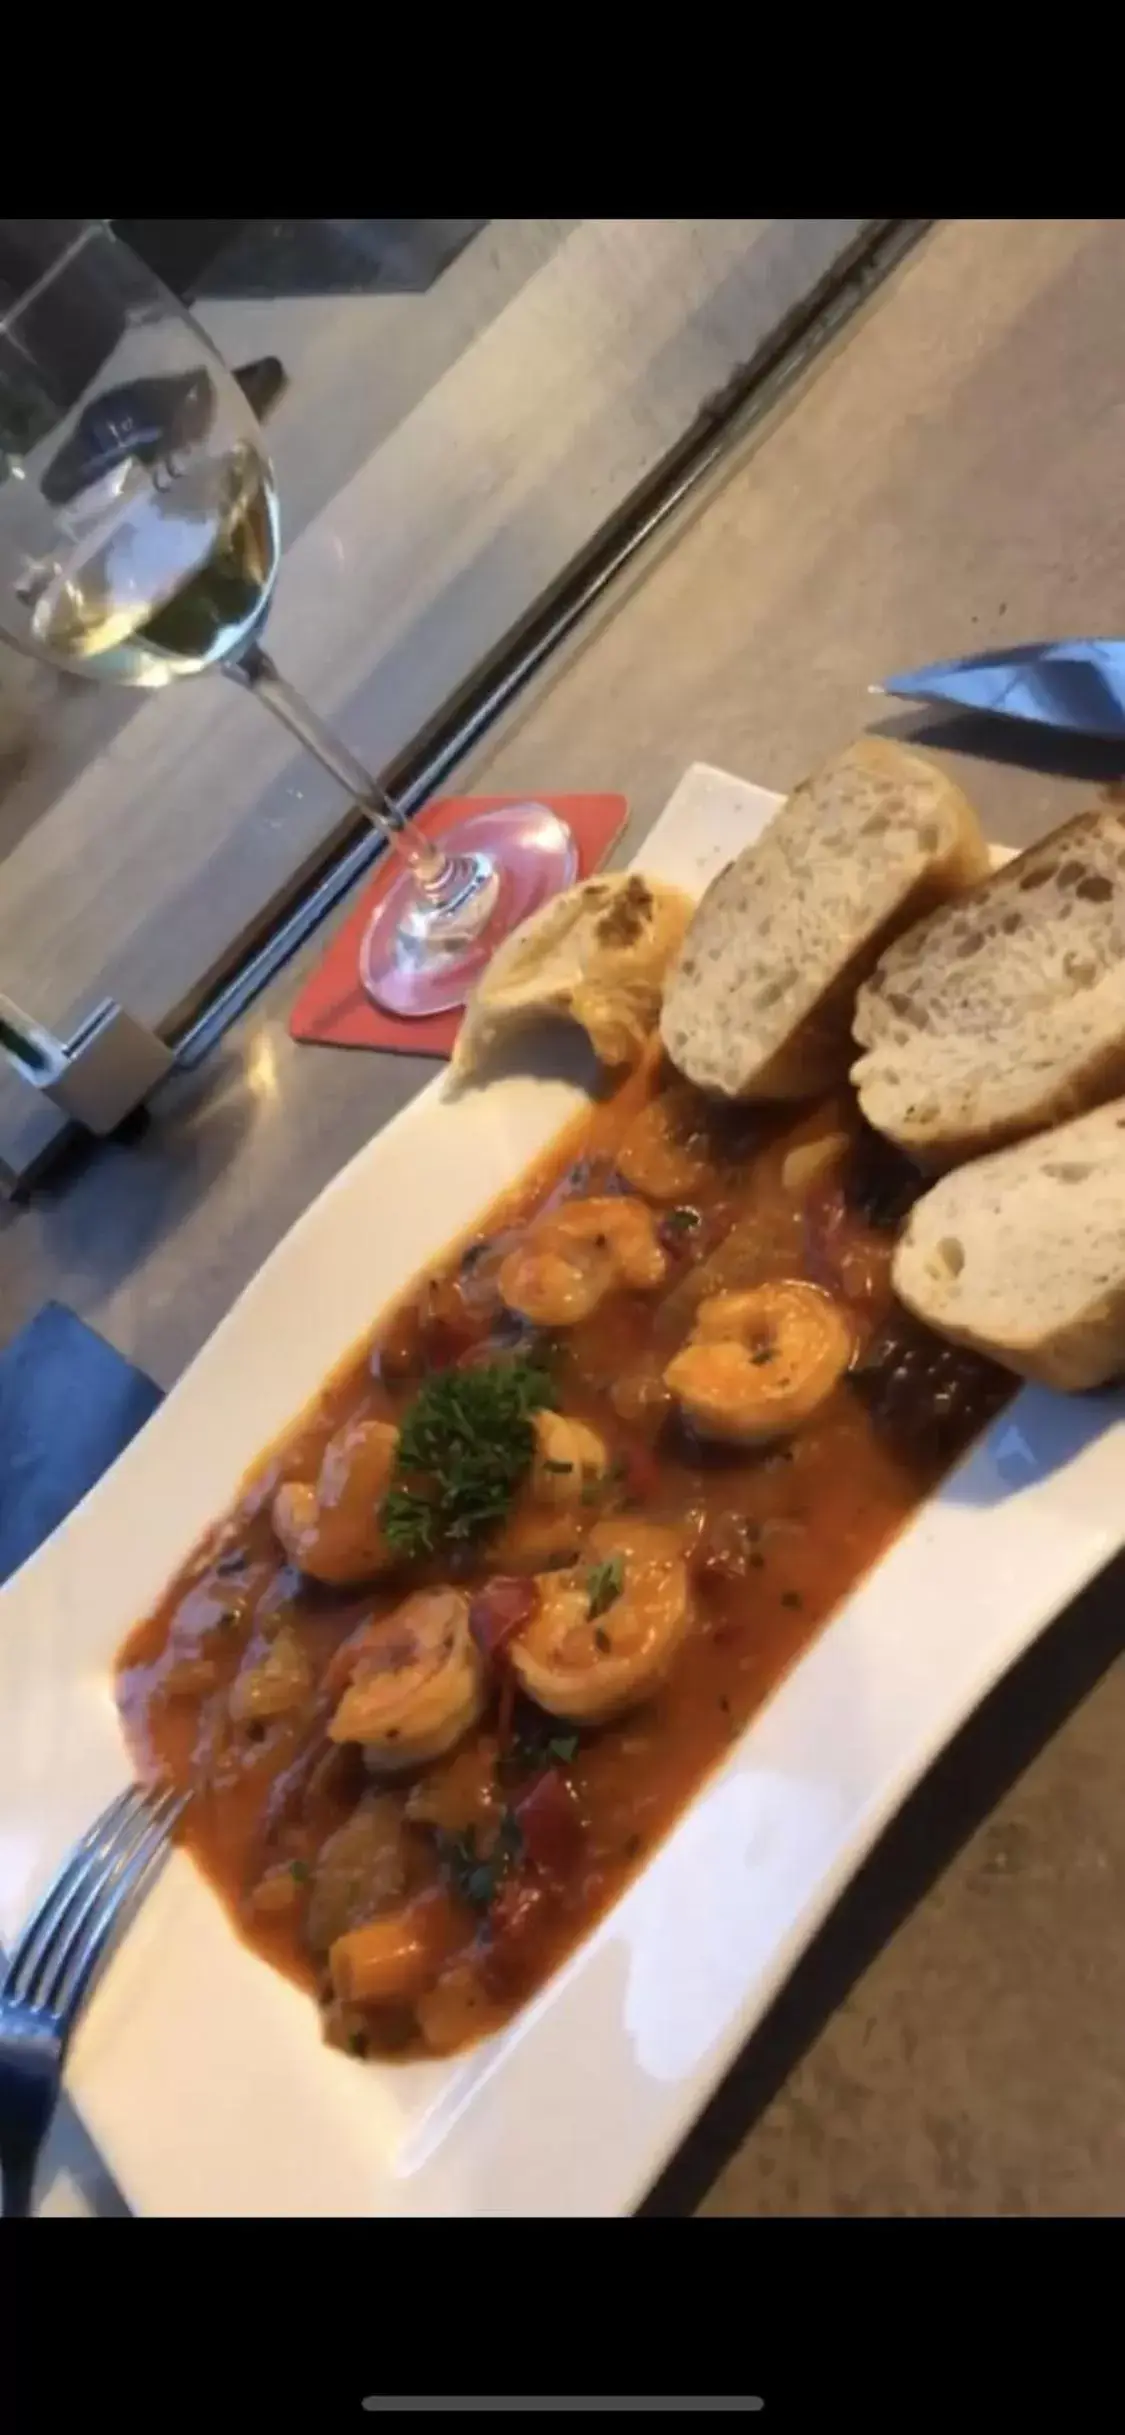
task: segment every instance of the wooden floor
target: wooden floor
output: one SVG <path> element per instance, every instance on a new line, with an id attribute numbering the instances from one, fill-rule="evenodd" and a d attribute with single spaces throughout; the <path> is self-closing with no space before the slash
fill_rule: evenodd
<path id="1" fill-rule="evenodd" d="M 199 313 L 231 362 L 280 353 L 293 382 L 270 424 L 288 539 L 269 640 L 283 668 L 375 767 L 398 752 L 660 457 L 856 236 L 857 221 L 492 221 L 426 292 L 212 302 Z M 0 647 L 0 987 L 62 1031 L 108 990 L 142 1018 L 158 1024 L 318 849 L 342 817 L 340 796 L 255 703 L 215 677 L 139 704 L 36 668 Z M 0 1157 L 14 1170 L 54 1125 L 54 1115 L 7 1070 L 0 1077 Z"/>

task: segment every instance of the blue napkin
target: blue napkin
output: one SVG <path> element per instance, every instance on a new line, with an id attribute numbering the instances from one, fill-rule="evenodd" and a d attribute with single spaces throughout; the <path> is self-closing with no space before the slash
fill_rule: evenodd
<path id="1" fill-rule="evenodd" d="M 4 1582 L 51 1533 L 127 1445 L 162 1400 L 162 1391 L 67 1307 L 51 1301 L 0 1353 L 0 1582 Z"/>

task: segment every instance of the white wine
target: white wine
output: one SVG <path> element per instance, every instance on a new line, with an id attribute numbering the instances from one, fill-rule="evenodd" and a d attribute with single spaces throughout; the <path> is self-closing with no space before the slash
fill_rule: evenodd
<path id="1" fill-rule="evenodd" d="M 239 444 L 221 458 L 203 454 L 160 468 L 155 482 L 139 471 L 74 536 L 70 551 L 38 571 L 30 601 L 32 634 L 40 654 L 80 675 L 155 689 L 236 656 L 265 617 L 277 571 L 279 542 L 276 495 L 268 464 L 252 445 Z"/>

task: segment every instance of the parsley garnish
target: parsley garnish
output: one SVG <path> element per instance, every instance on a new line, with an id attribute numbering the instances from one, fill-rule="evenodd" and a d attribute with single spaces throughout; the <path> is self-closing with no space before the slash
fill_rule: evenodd
<path id="1" fill-rule="evenodd" d="M 499 1761 L 498 1773 L 502 1782 L 518 1782 L 555 1764 L 567 1767 L 574 1759 L 580 1746 L 580 1737 L 577 1731 L 561 1728 L 549 1717 L 525 1705 L 520 1713 L 516 1731 Z"/>
<path id="2" fill-rule="evenodd" d="M 533 1775 L 553 1761 L 565 1769 L 577 1752 L 577 1734 L 552 1734 L 532 1726 L 525 1734 L 518 1734 L 503 1758 L 516 1775 Z"/>
<path id="3" fill-rule="evenodd" d="M 473 1909 L 485 1912 L 492 1906 L 503 1880 L 522 1852 L 523 1838 L 518 1820 L 511 1809 L 504 1810 L 496 1836 L 487 1851 L 479 1847 L 475 1831 L 471 1826 L 459 1833 L 439 1830 L 435 1838 L 442 1872 L 455 1893 Z"/>
<path id="4" fill-rule="evenodd" d="M 550 1401 L 551 1383 L 542 1365 L 524 1355 L 436 1374 L 425 1381 L 401 1423 L 393 1483 L 382 1504 L 382 1526 L 387 1542 L 397 1555 L 414 1559 L 478 1537 L 502 1520 L 531 1463 L 535 1445 L 530 1417 Z"/>
<path id="5" fill-rule="evenodd" d="M 592 1621 L 604 1613 L 620 1595 L 624 1584 L 625 1558 L 618 1553 L 590 1567 L 586 1574 L 587 1614 Z"/>
<path id="6" fill-rule="evenodd" d="M 700 1213 L 687 1205 L 671 1209 L 665 1215 L 663 1222 L 665 1230 L 678 1234 L 694 1231 L 700 1224 Z"/>

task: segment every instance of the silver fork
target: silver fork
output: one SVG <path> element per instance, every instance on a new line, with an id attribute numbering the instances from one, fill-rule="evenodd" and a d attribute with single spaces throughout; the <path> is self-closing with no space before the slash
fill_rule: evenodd
<path id="1" fill-rule="evenodd" d="M 37 2163 L 58 2102 L 68 2042 L 94 1978 L 116 1934 L 151 1883 L 173 1827 L 186 1805 L 186 1794 L 133 1787 L 115 1799 L 67 1857 L 26 1926 L 0 1984 L 0 2172 L 3 2184 L 1 2213 L 5 2218 L 30 2216 Z"/>

